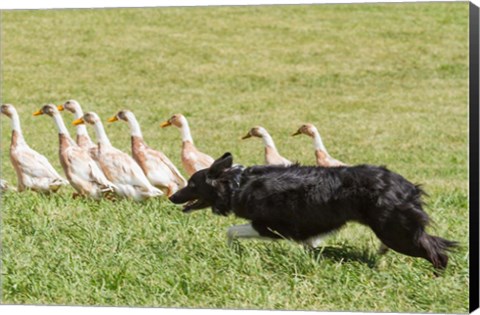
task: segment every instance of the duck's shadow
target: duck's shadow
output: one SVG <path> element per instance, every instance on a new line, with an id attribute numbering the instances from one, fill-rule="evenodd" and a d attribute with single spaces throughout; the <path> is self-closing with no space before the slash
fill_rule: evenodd
<path id="1" fill-rule="evenodd" d="M 324 246 L 313 249 L 309 249 L 310 253 L 315 259 L 316 261 L 320 261 L 325 259 L 330 260 L 337 262 L 343 263 L 350 262 L 358 262 L 366 265 L 370 268 L 374 268 L 377 266 L 379 255 L 366 249 L 361 250 L 352 246 L 345 245 L 343 246 Z"/>

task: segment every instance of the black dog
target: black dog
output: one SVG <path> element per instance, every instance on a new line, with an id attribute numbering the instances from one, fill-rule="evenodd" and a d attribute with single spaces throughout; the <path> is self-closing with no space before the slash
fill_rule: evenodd
<path id="1" fill-rule="evenodd" d="M 401 176 L 382 167 L 363 165 L 348 167 L 280 166 L 256 166 L 245 168 L 241 166 L 232 166 L 233 159 L 231 153 L 225 153 L 222 157 L 215 161 L 210 168 L 196 172 L 188 181 L 188 185 L 171 196 L 170 200 L 175 204 L 187 203 L 184 207 L 184 212 L 210 207 L 215 214 L 227 215 L 233 211 L 236 216 L 249 220 L 251 224 L 231 227 L 228 232 L 229 239 L 236 237 L 243 238 L 247 237 L 284 238 L 315 246 L 319 236 L 341 228 L 347 221 L 355 221 L 370 227 L 385 246 L 406 255 L 424 258 L 432 263 L 435 268 L 444 269 L 448 262 L 447 251 L 457 243 L 425 233 L 425 227 L 429 222 L 429 216 L 423 211 L 421 197 L 423 193 L 419 186 L 411 183 Z"/>

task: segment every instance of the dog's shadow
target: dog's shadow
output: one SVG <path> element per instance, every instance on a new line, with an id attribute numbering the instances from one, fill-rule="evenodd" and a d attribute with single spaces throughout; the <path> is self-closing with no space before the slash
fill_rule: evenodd
<path id="1" fill-rule="evenodd" d="M 375 253 L 373 253 L 367 249 L 360 250 L 356 247 L 345 245 L 340 246 L 323 246 L 313 249 L 308 249 L 310 253 L 316 261 L 327 260 L 343 263 L 354 262 L 358 262 L 366 265 L 370 268 L 374 268 L 377 266 L 379 255 Z"/>

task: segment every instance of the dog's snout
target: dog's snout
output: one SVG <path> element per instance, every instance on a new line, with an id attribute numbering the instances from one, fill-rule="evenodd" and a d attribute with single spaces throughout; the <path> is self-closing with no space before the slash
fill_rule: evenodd
<path id="1" fill-rule="evenodd" d="M 177 198 L 176 195 L 177 194 L 175 194 L 171 195 L 168 199 L 173 203 L 176 203 Z"/>
<path id="2" fill-rule="evenodd" d="M 189 200 L 185 198 L 185 188 L 184 188 L 180 190 L 171 195 L 168 199 L 173 203 L 176 204 L 182 204 L 188 201 Z"/>

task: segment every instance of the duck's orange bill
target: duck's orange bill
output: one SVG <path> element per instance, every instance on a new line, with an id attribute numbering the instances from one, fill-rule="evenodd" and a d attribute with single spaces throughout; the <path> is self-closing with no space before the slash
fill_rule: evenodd
<path id="1" fill-rule="evenodd" d="M 172 124 L 168 121 L 164 121 L 166 122 L 163 122 L 159 125 L 163 128 L 170 126 Z"/>
<path id="2" fill-rule="evenodd" d="M 113 116 L 113 117 L 108 118 L 107 122 L 114 122 L 118 120 L 117 116 Z"/>
<path id="3" fill-rule="evenodd" d="M 58 105 L 57 108 L 59 111 L 63 111 L 64 110 L 64 106 L 62 105 Z"/>
<path id="4" fill-rule="evenodd" d="M 75 120 L 71 123 L 76 126 L 77 125 L 83 124 L 85 123 L 83 119 L 84 118 L 80 118 Z"/>
<path id="5" fill-rule="evenodd" d="M 40 110 L 38 110 L 32 114 L 34 115 L 32 116 L 36 116 L 43 115 L 43 112 Z"/>
<path id="6" fill-rule="evenodd" d="M 241 138 L 242 140 L 245 139 L 252 137 L 250 136 L 252 135 L 248 134 L 246 135 Z"/>
<path id="7" fill-rule="evenodd" d="M 301 134 L 300 130 L 298 130 L 298 131 L 291 135 L 294 136 Z"/>

